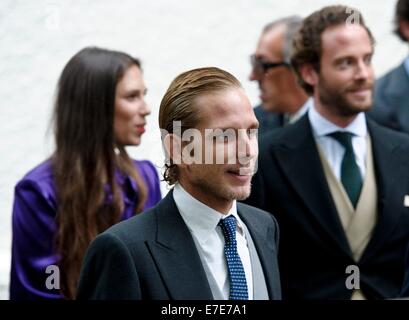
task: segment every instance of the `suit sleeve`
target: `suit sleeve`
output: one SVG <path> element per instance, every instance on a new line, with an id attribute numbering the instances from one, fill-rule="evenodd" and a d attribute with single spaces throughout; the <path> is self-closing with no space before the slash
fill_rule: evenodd
<path id="1" fill-rule="evenodd" d="M 49 290 L 46 286 L 47 276 L 47 267 L 58 263 L 53 244 L 56 229 L 55 222 L 56 209 L 53 197 L 46 189 L 41 187 L 36 181 L 28 180 L 24 180 L 16 185 L 13 207 L 12 220 L 12 257 L 10 283 L 10 300 L 19 300 L 58 299 L 62 298 L 59 290 L 51 288 Z"/>
<path id="2" fill-rule="evenodd" d="M 93 241 L 88 249 L 83 262 L 77 292 L 77 300 L 137 300 L 141 299 L 141 292 L 138 277 L 133 260 L 129 251 L 122 241 L 110 233 L 105 233 L 100 235 Z"/>
<path id="3" fill-rule="evenodd" d="M 277 220 L 274 218 L 275 217 L 271 215 L 272 218 L 274 223 L 275 234 L 273 235 L 275 235 L 274 239 L 275 237 L 275 242 L 277 250 L 277 254 L 279 249 L 280 233 L 279 226 Z"/>

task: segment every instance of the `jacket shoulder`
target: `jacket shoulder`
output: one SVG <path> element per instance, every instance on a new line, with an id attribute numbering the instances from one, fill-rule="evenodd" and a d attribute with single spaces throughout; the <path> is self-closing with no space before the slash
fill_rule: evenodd
<path id="1" fill-rule="evenodd" d="M 380 136 L 384 139 L 390 143 L 394 143 L 393 144 L 405 149 L 409 148 L 409 135 L 405 133 L 400 132 L 381 125 L 372 120 L 368 119 L 368 123 L 371 131 L 376 132 L 378 136 Z"/>
<path id="2" fill-rule="evenodd" d="M 126 244 L 154 239 L 156 233 L 157 225 L 156 206 L 150 209 L 118 223 L 105 230 L 101 235 L 109 235 L 114 237 L 120 240 Z"/>

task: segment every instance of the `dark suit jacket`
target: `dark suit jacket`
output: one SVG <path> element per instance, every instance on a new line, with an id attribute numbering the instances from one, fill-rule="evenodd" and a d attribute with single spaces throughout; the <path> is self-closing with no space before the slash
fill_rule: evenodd
<path id="1" fill-rule="evenodd" d="M 262 105 L 259 105 L 254 108 L 254 112 L 256 117 L 259 122 L 258 135 L 261 136 L 267 132 L 280 128 L 284 126 L 284 119 L 283 114 L 276 113 L 274 112 L 270 112 L 265 110 Z"/>
<path id="2" fill-rule="evenodd" d="M 77 296 L 78 299 L 135 299 L 166 300 L 213 299 L 208 281 L 193 239 L 180 214 L 173 199 L 173 193 L 171 190 L 167 196 L 152 209 L 116 225 L 110 228 L 99 236 L 91 243 L 84 260 L 80 277 Z M 240 217 L 246 224 L 255 244 L 265 276 L 268 292 L 271 299 L 281 299 L 281 293 L 277 257 L 277 246 L 279 231 L 276 221 L 271 215 L 260 210 L 243 204 L 238 204 L 238 213 Z"/>
<path id="3" fill-rule="evenodd" d="M 404 282 L 401 293 L 401 297 L 405 298 L 409 298 L 409 246 L 408 246 L 406 254 L 405 263 L 405 275 Z"/>
<path id="4" fill-rule="evenodd" d="M 381 127 L 372 121 L 368 121 L 368 127 L 372 142 L 376 176 L 378 188 L 378 205 L 379 217 L 371 240 L 358 263 L 354 261 L 324 174 L 307 115 L 304 115 L 298 122 L 281 130 L 266 135 L 261 143 L 258 170 L 254 177 L 251 196 L 246 202 L 274 214 L 280 226 L 280 249 L 279 260 L 283 298 L 301 299 L 350 299 L 351 291 L 346 288 L 345 281 L 348 276 L 345 272 L 347 265 L 357 265 L 360 269 L 360 286 L 367 298 L 386 298 L 398 296 L 402 284 L 404 272 L 403 262 L 406 246 L 409 240 L 409 209 L 403 206 L 404 195 L 409 194 L 409 136 Z"/>
<path id="5" fill-rule="evenodd" d="M 368 115 L 380 124 L 395 130 L 401 131 L 409 134 L 409 77 L 402 63 L 400 66 L 392 70 L 378 80 L 375 85 L 374 104 Z"/>

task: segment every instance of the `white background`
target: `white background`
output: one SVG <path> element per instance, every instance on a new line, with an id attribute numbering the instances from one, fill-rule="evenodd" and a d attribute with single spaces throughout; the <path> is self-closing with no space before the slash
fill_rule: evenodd
<path id="1" fill-rule="evenodd" d="M 249 65 L 249 55 L 254 51 L 259 33 L 265 24 L 275 19 L 288 15 L 297 14 L 305 16 L 325 5 L 340 4 L 340 0 L 289 0 L 285 1 L 249 0 L 193 0 L 187 1 L 153 0 L 149 1 L 135 0 L 99 0 L 31 1 L 1 0 L 0 5 L 0 237 L 0 298 L 7 299 L 9 277 L 11 238 L 11 214 L 14 184 L 30 169 L 46 158 L 52 150 L 52 135 L 47 133 L 55 86 L 60 72 L 70 57 L 85 46 L 93 45 L 125 51 L 140 58 L 143 63 L 145 81 L 149 89 L 147 100 L 152 110 L 141 146 L 129 150 L 135 158 L 152 160 L 161 169 L 162 157 L 157 119 L 160 100 L 171 81 L 176 75 L 191 68 L 207 66 L 218 66 L 236 75 L 247 91 L 253 104 L 258 102 L 257 85 L 248 81 Z M 392 34 L 392 24 L 395 1 L 369 0 L 351 0 L 341 2 L 360 9 L 377 41 L 374 65 L 378 76 L 399 63 L 407 53 L 407 47 Z"/>

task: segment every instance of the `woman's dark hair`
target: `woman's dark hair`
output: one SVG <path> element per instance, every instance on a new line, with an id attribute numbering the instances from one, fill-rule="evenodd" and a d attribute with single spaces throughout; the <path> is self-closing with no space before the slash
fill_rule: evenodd
<path id="1" fill-rule="evenodd" d="M 55 134 L 56 150 L 52 157 L 52 162 L 56 185 L 58 203 L 57 218 L 56 249 L 59 256 L 61 291 L 65 298 L 71 299 L 75 297 L 77 283 L 84 254 L 89 244 L 99 233 L 120 220 L 124 205 L 121 192 L 115 178 L 115 174 L 126 174 L 132 177 L 138 186 L 139 197 L 134 213 L 141 211 L 147 196 L 147 189 L 143 180 L 123 146 L 115 145 L 114 124 L 116 86 L 128 68 L 135 65 L 140 68 L 140 61 L 124 53 L 89 46 L 77 53 L 66 65 L 59 79 L 53 117 Z M 112 195 L 112 200 L 107 198 L 107 192 Z"/>

